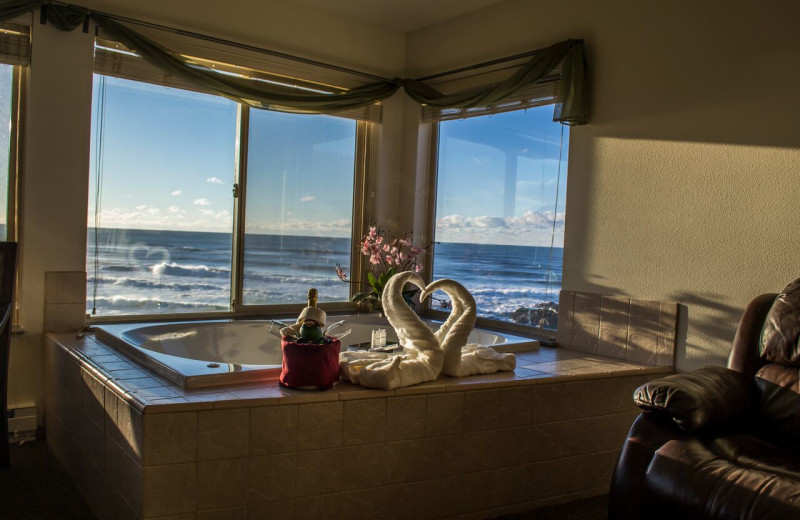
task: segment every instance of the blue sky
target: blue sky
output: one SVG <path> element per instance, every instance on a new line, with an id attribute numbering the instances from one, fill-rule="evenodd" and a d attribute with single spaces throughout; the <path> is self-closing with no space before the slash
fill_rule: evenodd
<path id="1" fill-rule="evenodd" d="M 223 98 L 144 84 L 106 77 L 102 159 L 101 227 L 231 232 L 233 213 L 232 187 L 235 173 L 236 104 Z M 555 199 L 561 126 L 552 122 L 552 106 L 442 124 L 440 132 L 439 199 L 437 206 L 437 241 L 549 245 L 554 211 L 556 215 L 556 245 L 562 244 L 566 169 L 563 164 L 558 206 Z M 251 110 L 248 168 L 247 233 L 349 237 L 351 223 L 355 145 L 355 120 Z M 89 224 L 94 223 L 100 75 L 95 80 Z M 504 186 L 508 161 L 516 161 L 513 203 L 509 204 Z M 566 162 L 566 131 L 563 157 Z"/>

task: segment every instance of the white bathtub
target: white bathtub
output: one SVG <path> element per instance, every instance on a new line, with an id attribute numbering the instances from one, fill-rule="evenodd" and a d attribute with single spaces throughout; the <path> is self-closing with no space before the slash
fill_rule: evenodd
<path id="1" fill-rule="evenodd" d="M 281 369 L 280 326 L 269 320 L 215 320 L 205 321 L 104 325 L 96 327 L 96 338 L 106 343 L 164 377 L 185 388 L 195 388 L 273 379 L 277 379 Z M 332 316 L 328 318 L 329 324 L 342 319 L 347 322 L 333 334 L 352 328 L 352 333 L 342 338 L 342 351 L 353 345 L 370 343 L 372 329 L 386 328 L 388 342 L 397 342 L 396 335 L 385 319 L 372 315 Z M 506 352 L 534 350 L 538 348 L 538 340 L 476 329 L 470 334 L 469 342 L 493 347 L 500 351 Z M 439 324 L 431 321 L 430 327 L 435 330 Z M 285 322 L 291 323 L 295 318 L 286 318 Z"/>

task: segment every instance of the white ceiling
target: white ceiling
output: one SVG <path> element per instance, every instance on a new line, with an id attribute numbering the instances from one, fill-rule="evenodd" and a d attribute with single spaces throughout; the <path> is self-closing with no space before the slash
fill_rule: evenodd
<path id="1" fill-rule="evenodd" d="M 492 5 L 499 3 L 505 0 L 292 0 L 292 1 L 367 23 L 381 26 L 390 27 L 407 32 L 419 29 Z"/>

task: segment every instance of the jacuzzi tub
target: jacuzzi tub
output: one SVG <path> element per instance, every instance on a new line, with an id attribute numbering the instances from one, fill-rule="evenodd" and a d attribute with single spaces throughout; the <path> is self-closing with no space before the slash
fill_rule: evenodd
<path id="1" fill-rule="evenodd" d="M 195 388 L 273 379 L 277 379 L 281 369 L 280 326 L 269 320 L 215 320 L 205 321 L 104 325 L 96 327 L 96 337 L 162 376 L 185 388 Z M 370 342 L 372 329 L 386 328 L 388 342 L 397 342 L 394 331 L 385 319 L 372 315 L 334 316 L 328 317 L 329 324 L 342 319 L 347 322 L 333 334 L 350 328 L 353 332 L 342 338 L 342 349 Z M 476 329 L 470 334 L 469 342 L 493 347 L 504 352 L 538 350 L 538 340 Z M 430 322 L 431 328 L 435 330 L 440 323 Z M 293 322 L 294 317 L 278 321 Z"/>

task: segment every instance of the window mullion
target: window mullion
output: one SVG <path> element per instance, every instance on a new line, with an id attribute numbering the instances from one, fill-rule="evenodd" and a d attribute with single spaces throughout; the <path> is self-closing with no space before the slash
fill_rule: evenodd
<path id="1" fill-rule="evenodd" d="M 234 202 L 234 220 L 231 279 L 231 310 L 235 313 L 241 310 L 243 301 L 244 255 L 245 229 L 246 190 L 247 180 L 247 165 L 249 134 L 250 107 L 239 103 L 237 124 L 235 184 L 233 188 Z"/>

